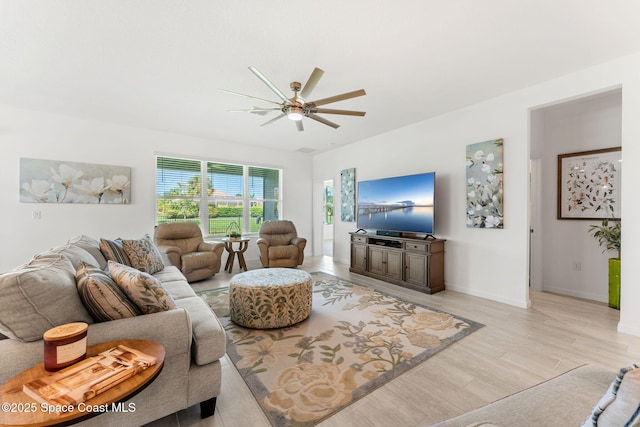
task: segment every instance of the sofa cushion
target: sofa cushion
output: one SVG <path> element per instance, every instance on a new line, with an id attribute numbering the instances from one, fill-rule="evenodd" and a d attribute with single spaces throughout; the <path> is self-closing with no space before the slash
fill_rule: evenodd
<path id="1" fill-rule="evenodd" d="M 66 257 L 70 260 L 73 267 L 77 269 L 81 263 L 91 265 L 98 266 L 98 262 L 96 260 L 93 255 L 86 250 L 76 245 L 67 244 L 67 245 L 60 246 L 52 249 L 50 253 L 60 254 Z"/>
<path id="2" fill-rule="evenodd" d="M 122 240 L 123 249 L 129 260 L 129 265 L 141 271 L 153 274 L 162 270 L 164 266 L 160 252 L 148 234 L 143 237 L 143 238 L 135 240 Z"/>
<path id="3" fill-rule="evenodd" d="M 599 401 L 593 410 L 590 416 L 581 427 L 596 427 L 636 426 L 640 424 L 640 368 L 635 364 L 629 367 L 622 368 L 606 392 Z"/>
<path id="4" fill-rule="evenodd" d="M 100 249 L 100 242 L 96 239 L 89 236 L 83 235 L 79 235 L 69 240 L 67 244 L 77 246 L 85 250 L 91 254 L 95 259 L 99 268 L 105 269 L 107 265 L 107 261 Z"/>
<path id="5" fill-rule="evenodd" d="M 93 323 L 92 318 L 80 300 L 76 288 L 75 271 L 69 259 L 61 254 L 50 253 L 37 256 L 28 264 L 17 268 L 0 276 L 0 333 L 14 339 L 26 342 L 40 340 L 44 332 L 53 327 L 72 322 L 80 322 Z"/>
<path id="6" fill-rule="evenodd" d="M 112 240 L 100 238 L 100 249 L 107 261 L 111 260 L 124 265 L 131 265 L 128 257 L 124 251 L 122 240 L 120 238 Z"/>
<path id="7" fill-rule="evenodd" d="M 142 272 L 133 268 L 110 260 L 108 263 L 108 269 L 110 274 L 116 283 L 127 296 L 139 307 L 143 314 L 147 314 L 174 309 L 176 306 L 170 294 L 164 289 L 159 281 L 148 273 Z"/>
<path id="8" fill-rule="evenodd" d="M 98 268 L 82 262 L 76 271 L 78 292 L 83 303 L 94 319 L 99 322 L 114 320 L 136 316 L 142 314 L 141 310 L 127 297 L 109 275 L 102 270 Z"/>

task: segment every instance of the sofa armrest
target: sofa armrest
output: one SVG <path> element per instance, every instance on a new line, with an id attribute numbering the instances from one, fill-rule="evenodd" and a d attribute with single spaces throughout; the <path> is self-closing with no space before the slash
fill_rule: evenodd
<path id="1" fill-rule="evenodd" d="M 157 247 L 160 252 L 166 260 L 168 260 L 169 264 L 173 265 L 181 269 L 181 259 L 183 252 L 179 247 L 173 246 L 166 246 L 162 245 Z"/>
<path id="2" fill-rule="evenodd" d="M 16 375 L 43 361 L 44 353 L 44 346 L 42 340 L 29 342 L 22 342 L 12 339 L 5 339 L 0 341 L 0 354 L 2 354 L 2 363 L 0 363 L 0 383 L 3 384 Z"/>
<path id="3" fill-rule="evenodd" d="M 90 324 L 87 333 L 87 344 L 92 345 L 108 341 L 123 339 L 139 339 L 152 340 L 162 345 L 167 359 L 172 356 L 191 352 L 192 336 L 191 320 L 187 311 L 181 308 L 168 311 L 99 323 Z M 16 340 L 6 339 L 0 341 L 0 354 L 2 354 L 2 363 L 0 363 L 0 383 L 4 383 L 14 376 L 23 371 L 43 361 L 43 340 L 24 343 Z M 185 366 L 185 375 L 189 368 Z"/>
<path id="4" fill-rule="evenodd" d="M 189 352 L 192 339 L 192 332 L 191 319 L 188 312 L 181 308 L 128 318 L 98 323 L 90 325 L 87 333 L 88 345 L 109 341 L 123 339 L 142 339 L 155 341 L 163 346 L 167 357 L 177 354 Z"/>
<path id="5" fill-rule="evenodd" d="M 216 315 L 212 311 L 208 305 L 199 297 L 195 297 L 182 298 L 175 301 L 179 308 L 183 308 L 188 311 L 191 322 L 191 328 L 193 333 L 192 348 L 192 360 L 197 365 L 205 365 L 213 362 L 223 357 L 226 352 L 226 337 L 224 329 Z"/>

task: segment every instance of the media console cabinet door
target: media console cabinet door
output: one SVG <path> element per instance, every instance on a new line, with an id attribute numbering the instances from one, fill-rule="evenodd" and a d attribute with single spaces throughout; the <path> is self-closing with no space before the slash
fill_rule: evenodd
<path id="1" fill-rule="evenodd" d="M 428 283 L 427 279 L 428 277 L 428 257 L 426 254 L 407 252 L 406 255 L 406 274 L 405 281 L 418 285 L 424 286 L 426 287 Z"/>
<path id="2" fill-rule="evenodd" d="M 367 246 L 364 244 L 351 244 L 351 269 L 365 271 L 367 270 Z"/>

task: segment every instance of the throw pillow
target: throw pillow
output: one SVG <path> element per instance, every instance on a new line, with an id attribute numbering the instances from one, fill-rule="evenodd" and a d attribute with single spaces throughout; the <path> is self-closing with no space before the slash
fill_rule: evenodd
<path id="1" fill-rule="evenodd" d="M 93 323 L 93 319 L 82 303 L 77 292 L 75 276 L 75 271 L 69 259 L 60 254 L 49 253 L 38 255 L 26 265 L 21 266 L 0 276 L 0 333 L 8 337 L 25 342 L 41 340 L 44 332 L 53 327 L 67 323 L 78 322 Z"/>
<path id="2" fill-rule="evenodd" d="M 147 314 L 175 309 L 176 305 L 171 297 L 164 289 L 159 281 L 148 273 L 142 272 L 131 267 L 111 261 L 108 261 L 108 267 L 110 274 L 116 283 L 121 289 L 140 309 L 145 314 Z"/>
<path id="3" fill-rule="evenodd" d="M 164 269 L 164 265 L 162 261 L 162 257 L 159 251 L 149 235 L 147 233 L 143 238 L 135 240 L 122 240 L 123 249 L 129 260 L 129 265 L 141 271 L 151 274 L 153 274 Z"/>
<path id="4" fill-rule="evenodd" d="M 126 296 L 109 275 L 100 269 L 85 263 L 81 263 L 76 270 L 76 276 L 78 292 L 82 301 L 89 312 L 96 321 L 100 322 L 132 317 L 142 314 L 139 308 Z"/>
<path id="5" fill-rule="evenodd" d="M 122 264 L 126 265 L 130 265 L 130 262 L 123 248 L 122 239 L 119 238 L 114 240 L 110 240 L 101 238 L 100 241 L 100 249 L 106 259 Z"/>
<path id="6" fill-rule="evenodd" d="M 635 364 L 629 367 L 622 368 L 605 394 L 599 401 L 589 417 L 582 425 L 582 427 L 602 427 L 635 426 L 640 424 L 640 370 L 639 365 Z"/>
<path id="7" fill-rule="evenodd" d="M 100 242 L 92 237 L 84 235 L 79 235 L 69 240 L 67 244 L 80 247 L 90 253 L 95 259 L 101 269 L 106 269 L 107 261 L 104 256 L 100 249 Z"/>

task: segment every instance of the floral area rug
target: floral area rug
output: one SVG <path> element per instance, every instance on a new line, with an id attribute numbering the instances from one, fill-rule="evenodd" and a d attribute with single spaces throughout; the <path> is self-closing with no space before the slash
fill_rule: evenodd
<path id="1" fill-rule="evenodd" d="M 311 273 L 314 280 L 312 314 L 304 321 L 288 328 L 265 330 L 248 329 L 234 324 L 228 318 L 228 288 L 199 292 L 221 319 L 227 332 L 228 342 L 227 353 L 273 425 L 277 427 L 306 427 L 314 425 L 422 362 L 453 343 L 482 327 L 479 323 L 384 294 L 370 288 L 360 286 L 325 273 Z"/>

